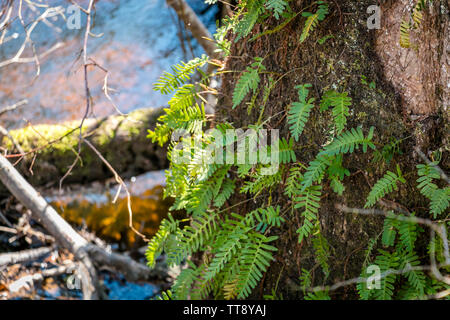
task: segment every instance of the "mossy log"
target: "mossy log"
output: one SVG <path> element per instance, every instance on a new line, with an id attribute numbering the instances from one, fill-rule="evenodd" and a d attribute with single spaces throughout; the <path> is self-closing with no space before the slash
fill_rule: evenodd
<path id="1" fill-rule="evenodd" d="M 146 137 L 149 129 L 154 129 L 157 118 L 162 114 L 162 108 L 147 108 L 134 111 L 126 116 L 115 115 L 99 119 L 86 119 L 81 131 L 83 136 L 90 141 L 120 175 L 125 179 L 148 171 L 164 169 L 169 165 L 166 156 L 166 150 L 153 143 Z M 77 157 L 80 131 L 78 128 L 80 124 L 80 120 L 53 125 L 36 125 L 10 131 L 10 135 L 26 155 L 16 166 L 31 184 L 36 187 L 40 186 L 51 187 L 58 186 L 60 180 L 67 172 Z M 64 183 L 85 183 L 93 181 L 104 180 L 114 175 L 88 145 L 81 143 L 80 160 L 64 181 Z M 10 162 L 16 162 L 20 157 L 14 156 L 20 153 L 9 136 L 0 137 L 0 146 L 8 151 Z M 5 188 L 0 185 L 0 192 L 4 192 Z"/>

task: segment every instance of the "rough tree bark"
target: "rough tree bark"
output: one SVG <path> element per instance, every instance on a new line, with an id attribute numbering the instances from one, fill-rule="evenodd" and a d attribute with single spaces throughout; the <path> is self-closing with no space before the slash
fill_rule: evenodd
<path id="1" fill-rule="evenodd" d="M 324 187 L 319 216 L 321 228 L 331 247 L 331 273 L 325 284 L 359 276 L 368 239 L 380 233 L 383 219 L 376 217 L 362 217 L 337 211 L 335 204 L 341 203 L 353 207 L 362 207 L 371 187 L 387 169 L 395 171 L 395 163 L 401 163 L 404 174 L 408 176 L 408 183 L 402 185 L 395 197 L 396 202 L 421 214 L 427 202 L 415 189 L 415 165 L 422 162 L 413 148 L 418 147 L 425 152 L 438 149 L 444 152 L 441 166 L 445 171 L 449 169 L 448 144 L 449 121 L 448 106 L 449 77 L 448 70 L 449 9 L 447 1 L 434 1 L 429 13 L 424 14 L 424 22 L 420 28 L 420 38 L 415 40 L 420 50 L 400 48 L 399 43 L 399 25 L 409 0 L 383 1 L 381 30 L 368 30 L 366 20 L 369 16 L 365 10 L 375 2 L 371 0 L 329 1 L 330 13 L 304 43 L 298 43 L 304 20 L 300 15 L 278 32 L 258 37 L 253 41 L 248 41 L 251 37 L 278 26 L 281 22 L 273 18 L 255 26 L 249 37 L 233 43 L 231 55 L 226 62 L 226 70 L 244 70 L 252 61 L 252 57 L 263 57 L 267 72 L 261 75 L 260 89 L 267 86 L 271 72 L 285 76 L 272 91 L 265 109 L 263 120 L 271 117 L 267 127 L 280 129 L 280 136 L 289 137 L 285 116 L 288 106 L 298 99 L 296 85 L 307 83 L 313 84 L 312 95 L 317 99 L 327 90 L 333 88 L 348 91 L 353 101 L 347 128 L 361 126 L 366 130 L 371 126 L 375 127 L 377 145 L 381 146 L 393 139 L 405 139 L 401 144 L 402 155 L 398 155 L 390 165 L 373 165 L 371 155 L 358 153 L 345 157 L 344 166 L 353 173 L 343 181 L 347 189 L 341 197 L 333 193 L 328 185 Z M 300 225 L 301 217 L 295 215 L 282 230 L 273 232 L 280 237 L 276 245 L 279 249 L 276 259 L 252 295 L 260 299 L 276 287 L 285 299 L 302 297 L 298 279 L 301 269 L 313 270 L 313 285 L 323 285 L 325 280 L 319 268 L 309 241 L 298 242 L 296 230 Z M 237 128 L 256 123 L 260 110 L 255 107 L 248 117 L 245 102 L 233 111 L 231 97 L 240 73 L 224 72 L 222 79 L 222 95 L 216 107 L 216 122 L 229 121 Z M 301 152 L 297 152 L 297 160 L 306 164 L 314 158 L 321 146 L 327 142 L 326 129 L 331 122 L 314 109 L 300 142 Z M 283 195 L 283 189 L 272 192 L 272 203 L 287 204 L 292 200 Z M 294 12 L 299 12 L 314 1 L 291 1 Z M 337 292 L 339 298 L 356 298 L 356 293 L 350 287 Z M 262 205 L 261 200 L 240 209 L 242 214 Z M 371 89 L 361 83 L 362 76 L 376 83 L 376 89 Z M 236 193 L 228 204 L 233 205 L 245 199 L 245 195 Z M 317 40 L 327 35 L 333 35 L 323 44 L 319 44 Z M 263 89 L 257 100 L 262 101 Z M 243 182 L 236 178 L 238 184 Z"/>
<path id="2" fill-rule="evenodd" d="M 127 117 L 121 116 L 111 116 L 99 120 L 93 119 L 87 119 L 83 128 L 83 134 L 104 156 L 119 174 L 125 179 L 135 175 L 154 170 L 160 170 L 168 167 L 165 148 L 161 148 L 146 138 L 149 129 L 153 129 L 156 124 L 156 119 L 162 114 L 162 108 L 147 108 L 131 112 Z M 79 130 L 72 130 L 78 126 L 80 121 L 76 121 L 55 125 L 38 125 L 10 131 L 9 133 L 25 153 L 30 153 L 23 159 L 24 165 L 17 167 L 33 186 L 58 186 L 59 179 L 64 176 L 75 159 L 78 148 Z M 76 166 L 65 180 L 65 183 L 84 183 L 106 179 L 114 176 L 111 172 L 89 147 L 82 145 L 81 156 L 83 163 Z M 19 153 L 15 148 L 9 137 L 0 135 L 0 146 L 8 150 L 8 154 Z M 10 157 L 11 162 L 17 161 L 20 157 Z M 0 193 L 7 191 L 0 186 Z"/>

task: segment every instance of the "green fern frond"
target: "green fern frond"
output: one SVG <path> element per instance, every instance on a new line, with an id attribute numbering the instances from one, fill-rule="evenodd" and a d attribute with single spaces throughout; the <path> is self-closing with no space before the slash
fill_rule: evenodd
<path id="1" fill-rule="evenodd" d="M 247 12 L 243 13 L 242 17 L 235 27 L 235 29 L 237 36 L 235 42 L 242 38 L 247 36 L 250 33 L 261 14 L 264 12 L 264 4 L 263 0 L 252 0 L 244 7 L 247 8 Z"/>
<path id="2" fill-rule="evenodd" d="M 399 245 L 402 249 L 403 248 L 409 252 L 414 252 L 415 244 L 416 241 L 418 236 L 418 229 L 417 224 L 416 224 L 409 222 L 403 221 L 399 221 L 396 225 L 397 228 L 399 233 Z"/>
<path id="3" fill-rule="evenodd" d="M 334 90 L 331 90 L 326 92 L 322 98 L 320 110 L 323 111 L 327 110 L 331 106 L 333 107 L 332 112 L 336 128 L 336 132 L 338 135 L 342 133 L 346 126 L 347 122 L 347 118 L 350 114 L 349 111 L 349 107 L 352 103 L 352 99 L 349 97 L 347 92 L 340 93 Z"/>
<path id="4" fill-rule="evenodd" d="M 430 207 L 430 211 L 433 215 L 434 218 L 446 211 L 449 206 L 450 202 L 450 187 L 448 187 L 444 189 L 438 189 L 434 191 L 431 198 Z"/>
<path id="5" fill-rule="evenodd" d="M 262 58 L 257 57 L 253 59 L 256 61 L 250 66 L 246 69 L 238 80 L 233 92 L 233 96 L 232 100 L 233 104 L 233 109 L 240 104 L 247 94 L 251 91 L 255 92 L 258 87 L 260 80 L 259 73 L 263 70 L 265 70 L 265 66 L 262 63 Z"/>
<path id="6" fill-rule="evenodd" d="M 382 239 L 382 244 L 387 247 L 392 246 L 395 244 L 395 240 L 397 235 L 397 229 L 399 221 L 399 220 L 395 218 L 395 217 L 391 210 L 391 212 L 392 216 L 389 216 L 385 218 L 383 226 Z"/>
<path id="7" fill-rule="evenodd" d="M 300 196 L 295 199 L 296 203 L 294 207 L 295 209 L 302 208 L 303 210 L 301 215 L 305 218 L 302 225 L 297 231 L 299 235 L 298 241 L 300 243 L 312 233 L 318 218 L 317 215 L 320 207 L 321 185 L 309 187 L 302 192 Z"/>
<path id="8" fill-rule="evenodd" d="M 303 176 L 303 180 L 301 183 L 301 192 L 305 191 L 307 188 L 312 186 L 316 182 L 320 183 L 323 178 L 324 174 L 326 170 L 332 162 L 332 159 L 326 156 L 318 155 L 314 160 L 310 162 Z"/>
<path id="9" fill-rule="evenodd" d="M 173 296 L 174 300 L 188 300 L 193 285 L 197 279 L 198 275 L 198 270 L 193 263 L 190 263 L 188 268 L 182 270 L 180 274 L 177 277 L 172 287 Z"/>
<path id="10" fill-rule="evenodd" d="M 318 1 L 319 7 L 316 13 L 305 12 L 301 14 L 303 17 L 307 17 L 303 30 L 300 37 L 300 43 L 302 43 L 306 40 L 309 35 L 317 26 L 319 22 L 319 21 L 323 21 L 328 13 L 328 4 L 323 1 Z"/>
<path id="11" fill-rule="evenodd" d="M 175 233 L 178 229 L 178 221 L 175 220 L 169 212 L 168 217 L 162 221 L 158 231 L 153 237 L 149 243 L 146 252 L 147 264 L 150 268 L 154 268 L 157 259 L 160 255 L 164 249 L 165 245 L 167 242 L 169 237 Z"/>
<path id="12" fill-rule="evenodd" d="M 223 184 L 220 192 L 214 200 L 214 206 L 218 208 L 222 207 L 222 206 L 226 201 L 232 195 L 235 188 L 235 184 L 233 180 L 227 179 Z"/>
<path id="13" fill-rule="evenodd" d="M 201 213 L 198 213 L 190 225 L 185 227 L 181 232 L 179 237 L 178 246 L 168 254 L 168 265 L 178 265 L 188 256 L 194 252 L 198 251 L 200 247 L 202 247 L 207 240 L 210 239 L 217 228 L 218 221 L 218 214 L 214 212 L 205 212 Z"/>
<path id="14" fill-rule="evenodd" d="M 299 94 L 299 102 L 294 102 L 289 110 L 287 120 L 290 127 L 290 131 L 296 141 L 298 141 L 299 137 L 302 133 L 310 115 L 311 110 L 315 107 L 313 103 L 315 99 L 313 98 L 306 100 L 308 96 L 309 92 L 308 88 L 312 86 L 311 84 L 305 84 L 297 87 Z"/>
<path id="15" fill-rule="evenodd" d="M 253 288 L 255 288 L 265 272 L 270 265 L 270 263 L 273 259 L 272 252 L 279 250 L 275 247 L 267 244 L 277 239 L 277 237 L 266 237 L 258 233 L 254 233 L 241 251 L 241 269 L 238 276 L 237 287 L 238 292 L 237 299 L 243 299 L 249 296 Z"/>
<path id="16" fill-rule="evenodd" d="M 426 277 L 423 271 L 417 270 L 412 270 L 407 272 L 403 275 L 407 280 L 410 286 L 414 289 L 415 293 L 414 296 L 417 298 L 423 296 L 427 287 Z M 410 251 L 411 252 L 406 252 L 400 256 L 400 269 L 404 270 L 409 267 L 416 267 L 420 265 L 420 261 L 418 257 L 415 253 Z M 410 291 L 409 295 L 411 296 L 412 294 Z"/>
<path id="17" fill-rule="evenodd" d="M 395 190 L 398 190 L 397 183 L 400 182 L 405 183 L 406 181 L 401 175 L 399 167 L 397 167 L 398 175 L 388 170 L 385 175 L 374 185 L 369 194 L 366 203 L 364 207 L 368 208 L 372 207 L 375 203 L 387 194 Z"/>
<path id="18" fill-rule="evenodd" d="M 410 40 L 411 35 L 410 33 L 411 27 L 408 21 L 402 20 L 401 24 L 400 25 L 400 46 L 404 48 L 410 48 L 411 46 L 411 38 Z"/>
<path id="19" fill-rule="evenodd" d="M 237 252 L 241 250 L 243 242 L 248 239 L 247 232 L 251 229 L 240 228 L 236 228 L 224 238 L 226 239 L 223 243 L 221 242 L 209 266 L 205 275 L 205 280 L 210 280 L 214 278 L 225 266 Z"/>
<path id="20" fill-rule="evenodd" d="M 344 132 L 339 136 L 337 137 L 320 152 L 319 155 L 326 155 L 331 156 L 341 154 L 353 153 L 355 149 L 358 150 L 360 145 L 362 146 L 362 150 L 364 153 L 367 152 L 367 148 L 375 149 L 375 146 L 372 142 L 374 127 L 371 127 L 367 137 L 365 137 L 360 127 L 356 128 L 358 129 L 353 128 L 349 131 Z"/>
<path id="21" fill-rule="evenodd" d="M 273 11 L 274 15 L 274 17 L 278 20 L 281 15 L 285 10 L 288 5 L 287 1 L 285 0 L 266 0 L 266 8 Z"/>
<path id="22" fill-rule="evenodd" d="M 185 83 L 189 80 L 191 75 L 200 68 L 204 66 L 210 59 L 206 55 L 202 55 L 202 57 L 193 59 L 186 63 L 182 62 L 179 64 L 172 66 L 172 73 L 166 72 L 162 75 L 154 85 L 154 90 L 159 91 L 163 94 L 167 94 L 173 91 Z"/>

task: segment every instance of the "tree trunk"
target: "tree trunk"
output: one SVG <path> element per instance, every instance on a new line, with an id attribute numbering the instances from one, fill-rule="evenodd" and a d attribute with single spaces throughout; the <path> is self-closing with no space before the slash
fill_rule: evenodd
<path id="1" fill-rule="evenodd" d="M 352 207 L 363 207 L 371 186 L 388 170 L 394 171 L 397 163 L 401 164 L 404 175 L 408 175 L 408 180 L 395 195 L 395 202 L 419 213 L 426 201 L 418 192 L 415 185 L 416 174 L 415 165 L 422 162 L 413 148 L 418 147 L 426 153 L 431 150 L 448 151 L 449 114 L 447 109 L 449 98 L 448 51 L 449 27 L 447 1 L 434 1 L 430 13 L 424 14 L 424 23 L 420 26 L 418 39 L 413 39 L 419 47 L 418 51 L 399 47 L 399 25 L 409 0 L 385 1 L 381 7 L 381 30 L 367 30 L 367 9 L 374 1 L 330 0 L 330 14 L 321 22 L 304 43 L 298 42 L 305 21 L 300 14 L 280 31 L 258 37 L 252 41 L 248 40 L 259 33 L 276 28 L 281 22 L 273 18 L 265 19 L 264 26 L 257 23 L 249 36 L 234 43 L 226 65 L 226 70 L 241 71 L 251 64 L 253 57 L 263 57 L 267 73 L 261 74 L 260 88 L 267 87 L 272 73 L 285 76 L 272 90 L 262 119 L 270 119 L 266 127 L 280 129 L 280 137 L 290 137 L 285 117 L 289 104 L 298 100 L 296 85 L 308 83 L 313 85 L 311 92 L 317 101 L 325 91 L 334 88 L 348 92 L 353 101 L 347 128 L 360 126 L 367 131 L 371 126 L 375 127 L 375 141 L 378 148 L 394 140 L 404 139 L 400 146 L 403 154 L 399 155 L 388 165 L 373 164 L 371 152 L 364 154 L 357 152 L 344 158 L 344 165 L 352 174 L 343 181 L 347 188 L 341 197 L 332 192 L 329 186 L 324 186 L 319 217 L 322 232 L 331 246 L 330 275 L 327 280 L 317 265 L 310 240 L 299 243 L 296 232 L 302 219 L 297 213 L 283 229 L 272 233 L 279 236 L 277 257 L 253 294 L 253 298 L 259 298 L 275 289 L 286 298 L 297 298 L 303 295 L 298 286 L 301 269 L 313 270 L 313 285 L 328 284 L 359 276 L 368 240 L 380 232 L 384 220 L 377 217 L 365 217 L 339 212 L 334 205 L 340 203 Z M 257 122 L 260 110 L 255 107 L 248 117 L 245 101 L 233 111 L 231 98 L 240 72 L 223 72 L 222 96 L 216 107 L 216 122 L 228 121 L 240 129 Z M 327 141 L 326 130 L 331 122 L 315 108 L 297 145 L 297 161 L 307 165 Z M 276 190 L 270 195 L 273 203 L 289 204 L 292 200 L 283 195 L 283 190 Z M 291 7 L 295 13 L 310 5 L 313 1 L 293 1 Z M 338 292 L 340 298 L 356 298 L 354 289 L 345 288 Z M 242 214 L 261 206 L 268 195 L 242 209 Z M 245 199 L 245 195 L 236 193 L 228 204 L 232 206 Z M 448 154 L 444 152 L 440 166 L 445 170 L 449 169 Z M 376 84 L 376 90 L 361 83 L 362 76 Z M 317 40 L 328 35 L 334 36 L 320 45 Z M 261 88 L 256 105 L 262 100 L 264 92 Z"/>
<path id="2" fill-rule="evenodd" d="M 134 111 L 127 116 L 111 116 L 100 120 L 92 119 L 86 120 L 83 129 L 83 134 L 97 149 L 123 178 L 126 178 L 153 170 L 160 170 L 168 167 L 165 148 L 161 148 L 146 138 L 149 129 L 154 129 L 157 118 L 162 114 L 162 108 L 155 109 L 149 108 Z M 25 153 L 30 153 L 22 160 L 24 164 L 20 166 L 21 172 L 33 186 L 58 186 L 58 182 L 67 172 L 77 156 L 79 136 L 79 129 L 73 130 L 79 126 L 79 121 L 53 125 L 38 125 L 10 131 L 9 133 Z M 88 147 L 82 144 L 81 155 L 82 163 L 78 163 L 69 176 L 65 179 L 65 183 L 85 183 L 100 180 L 104 180 L 113 176 L 112 172 L 107 168 L 99 157 Z M 20 158 L 11 154 L 18 153 L 9 137 L 0 135 L 0 146 L 8 150 L 10 162 L 15 162 Z M 5 189 L 0 186 L 0 193 L 4 193 Z"/>

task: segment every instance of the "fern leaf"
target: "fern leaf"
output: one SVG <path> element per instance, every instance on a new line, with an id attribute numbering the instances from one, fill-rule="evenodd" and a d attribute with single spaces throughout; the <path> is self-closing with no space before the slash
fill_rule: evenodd
<path id="1" fill-rule="evenodd" d="M 167 94 L 178 88 L 180 86 L 190 80 L 190 76 L 197 70 L 205 65 L 209 60 L 209 59 L 206 55 L 202 55 L 199 59 L 198 57 L 186 63 L 182 62 L 179 64 L 172 66 L 172 73 L 166 72 L 162 75 L 154 85 L 154 90 L 159 91 L 164 94 Z"/>
<path id="2" fill-rule="evenodd" d="M 154 268 L 157 259 L 162 252 L 166 243 L 171 234 L 175 233 L 178 228 L 178 222 L 174 220 L 174 219 L 170 213 L 167 219 L 164 219 L 161 223 L 160 227 L 158 231 L 149 243 L 146 253 L 147 263 L 150 268 Z"/>
<path id="3" fill-rule="evenodd" d="M 265 70 L 265 68 L 262 64 L 262 58 L 254 58 L 255 62 L 244 71 L 237 83 L 234 89 L 233 94 L 232 103 L 233 101 L 233 109 L 242 102 L 245 97 L 251 90 L 254 91 L 257 89 L 260 81 L 259 73 L 261 70 Z"/>
<path id="4" fill-rule="evenodd" d="M 295 209 L 299 208 L 303 208 L 302 217 L 303 215 L 304 219 L 302 226 L 296 231 L 299 235 L 298 241 L 300 243 L 311 234 L 314 228 L 315 223 L 317 220 L 317 214 L 320 207 L 321 185 L 308 187 L 305 191 L 302 192 L 300 196 L 295 199 L 296 203 L 294 207 Z"/>
<path id="5" fill-rule="evenodd" d="M 326 16 L 328 13 L 328 4 L 322 1 L 318 1 L 319 5 L 320 3 L 318 10 L 314 14 L 307 12 L 303 13 L 302 16 L 307 17 L 303 30 L 300 37 L 300 43 L 303 43 L 307 38 L 312 31 L 313 31 L 320 21 L 324 20 Z"/>
<path id="6" fill-rule="evenodd" d="M 388 170 L 385 175 L 379 180 L 377 182 L 373 187 L 368 196 L 366 203 L 364 207 L 369 208 L 373 206 L 374 204 L 388 193 L 392 192 L 394 190 L 398 190 L 397 183 L 400 182 L 404 183 L 406 182 L 404 178 Z"/>
<path id="7" fill-rule="evenodd" d="M 409 48 L 411 47 L 410 32 L 411 27 L 409 23 L 407 21 L 403 20 L 402 21 L 400 25 L 400 46 L 404 48 Z"/>
<path id="8" fill-rule="evenodd" d="M 246 246 L 241 252 L 241 269 L 238 278 L 237 286 L 238 292 L 237 299 L 243 299 L 249 296 L 253 288 L 255 288 L 258 283 L 269 266 L 271 261 L 273 260 L 272 252 L 277 251 L 277 248 L 266 244 L 277 239 L 277 237 L 266 237 L 256 232 L 250 239 Z"/>
<path id="9" fill-rule="evenodd" d="M 374 127 L 370 127 L 369 133 L 367 137 L 365 137 L 360 126 L 356 129 L 352 128 L 350 131 L 346 131 L 337 137 L 320 152 L 319 155 L 326 155 L 331 156 L 340 154 L 353 153 L 355 149 L 359 149 L 359 146 L 362 145 L 362 149 L 364 153 L 367 152 L 367 148 L 375 149 L 375 146 L 372 142 Z"/>
<path id="10" fill-rule="evenodd" d="M 290 131 L 296 141 L 298 141 L 299 137 L 302 133 L 310 115 L 310 113 L 314 106 L 314 99 L 312 98 L 306 101 L 309 91 L 307 88 L 311 87 L 311 84 L 306 84 L 301 86 L 297 86 L 299 92 L 300 102 L 294 102 L 288 113 L 287 121 L 290 126 Z"/>
<path id="11" fill-rule="evenodd" d="M 440 175 L 438 171 L 435 167 L 438 163 L 437 162 L 433 162 L 429 164 L 421 164 L 417 165 L 418 173 L 419 177 L 417 180 L 418 184 L 417 187 L 420 191 L 422 195 L 423 195 L 429 199 L 433 196 L 434 191 L 438 189 L 437 185 L 433 183 L 433 179 L 439 179 Z"/>
<path id="12" fill-rule="evenodd" d="M 273 11 L 274 15 L 274 17 L 278 20 L 281 15 L 285 10 L 288 5 L 288 3 L 284 0 L 267 0 L 266 4 L 266 8 Z"/>
<path id="13" fill-rule="evenodd" d="M 439 189 L 435 190 L 431 198 L 430 207 L 430 211 L 433 215 L 434 218 L 441 214 L 449 207 L 450 197 L 450 187 L 448 187 L 444 189 Z"/>

